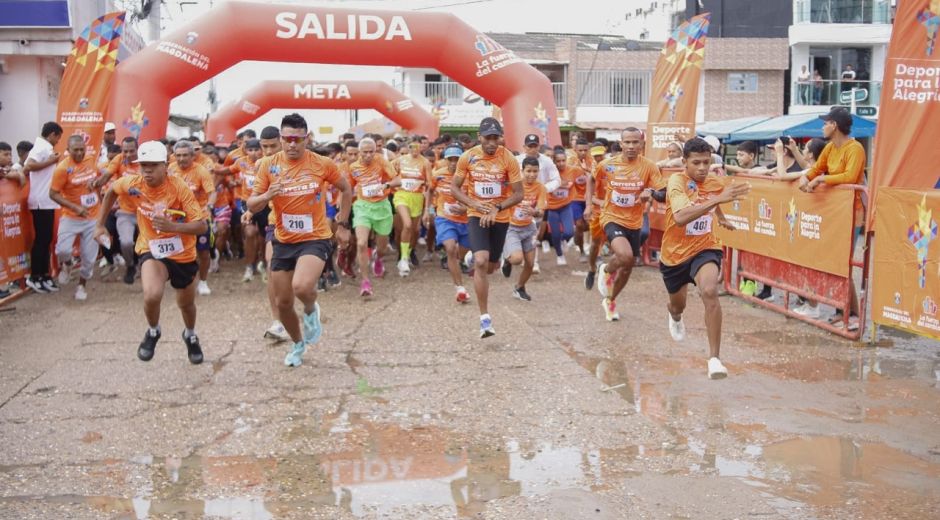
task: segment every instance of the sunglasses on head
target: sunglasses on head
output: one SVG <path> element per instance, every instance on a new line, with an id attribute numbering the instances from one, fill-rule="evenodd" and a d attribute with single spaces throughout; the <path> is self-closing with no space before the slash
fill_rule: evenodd
<path id="1" fill-rule="evenodd" d="M 281 139 L 288 143 L 301 143 L 305 138 L 305 136 L 287 136 L 283 135 L 282 134 Z"/>

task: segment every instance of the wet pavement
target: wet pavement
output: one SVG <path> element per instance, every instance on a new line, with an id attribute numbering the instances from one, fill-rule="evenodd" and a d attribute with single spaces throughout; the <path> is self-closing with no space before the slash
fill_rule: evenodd
<path id="1" fill-rule="evenodd" d="M 164 304 L 163 337 L 150 364 L 136 360 L 135 350 L 144 330 L 139 287 L 93 279 L 87 303 L 73 302 L 70 287 L 58 295 L 30 295 L 0 318 L 0 518 L 136 519 L 481 518 L 611 519 L 616 518 L 939 518 L 940 514 L 940 352 L 936 343 L 882 331 L 878 348 L 853 343 L 724 296 L 724 358 L 731 375 L 724 381 L 709 381 L 705 375 L 706 342 L 701 303 L 693 295 L 686 316 L 688 340 L 674 344 L 666 330 L 665 295 L 657 270 L 639 267 L 619 303 L 621 322 L 606 323 L 597 292 L 582 289 L 584 265 L 569 255 L 569 267 L 548 266 L 527 286 L 534 302 L 513 300 L 509 281 L 493 277 L 491 304 L 498 336 L 477 340 L 477 308 L 455 304 L 446 273 L 426 263 L 405 281 L 391 276 L 376 283 L 376 297 L 363 303 L 350 281 L 322 296 L 324 339 L 297 370 L 281 365 L 287 346 L 260 339 L 270 321 L 262 281 L 240 282 L 241 266 L 227 263 L 210 281 L 214 294 L 199 298 L 198 328 L 207 363 L 192 367 L 186 360 L 179 315 L 171 298 Z"/>

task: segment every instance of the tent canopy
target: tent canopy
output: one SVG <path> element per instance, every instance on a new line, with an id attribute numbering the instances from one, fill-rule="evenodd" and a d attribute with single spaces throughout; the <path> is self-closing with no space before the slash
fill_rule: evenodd
<path id="1" fill-rule="evenodd" d="M 727 120 L 710 122 L 697 126 L 696 133 L 703 136 L 711 135 L 723 140 L 728 139 L 732 133 L 759 123 L 766 121 L 772 118 L 769 116 L 753 116 L 749 117 Z"/>
<path id="2" fill-rule="evenodd" d="M 727 140 L 733 142 L 749 140 L 758 141 L 767 141 L 774 140 L 783 135 L 808 138 L 823 137 L 822 133 L 823 121 L 819 118 L 819 114 L 797 114 L 781 116 L 769 119 L 735 131 L 731 132 Z M 852 136 L 860 138 L 873 137 L 875 133 L 876 122 L 853 114 Z"/>

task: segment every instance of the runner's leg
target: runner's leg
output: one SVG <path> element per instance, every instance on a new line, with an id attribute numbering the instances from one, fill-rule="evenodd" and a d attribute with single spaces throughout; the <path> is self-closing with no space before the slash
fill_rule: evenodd
<path id="1" fill-rule="evenodd" d="M 185 288 L 176 290 L 176 297 L 177 305 L 180 309 L 185 328 L 189 331 L 194 331 L 196 323 L 196 315 L 197 313 L 195 301 L 197 280 L 195 280 Z"/>
<path id="2" fill-rule="evenodd" d="M 143 290 L 144 308 L 144 312 L 149 326 L 153 329 L 159 327 L 160 313 L 160 308 L 164 292 L 165 285 L 169 278 L 169 273 L 163 263 L 154 259 L 147 259 L 141 267 L 141 282 Z"/>
<path id="3" fill-rule="evenodd" d="M 719 266 L 712 262 L 708 262 L 699 269 L 695 276 L 696 283 L 705 308 L 705 319 L 709 346 L 710 358 L 719 358 L 722 323 L 722 312 L 718 296 L 719 278 Z"/>

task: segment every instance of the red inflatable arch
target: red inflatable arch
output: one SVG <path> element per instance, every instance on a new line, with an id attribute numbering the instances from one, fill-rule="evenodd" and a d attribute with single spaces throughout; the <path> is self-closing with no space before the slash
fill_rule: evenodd
<path id="1" fill-rule="evenodd" d="M 434 140 L 439 134 L 438 120 L 403 94 L 385 83 L 377 81 L 337 81 L 319 80 L 315 82 L 304 82 L 281 80 L 270 80 L 259 83 L 238 100 L 223 107 L 207 119 L 206 138 L 217 143 L 226 144 L 234 142 L 236 131 L 275 108 L 298 109 L 374 109 L 411 133 L 425 135 Z"/>
<path id="2" fill-rule="evenodd" d="M 141 139 L 156 139 L 165 136 L 170 100 L 243 60 L 435 68 L 500 107 L 509 148 L 522 150 L 524 134 L 537 133 L 553 144 L 561 144 L 552 87 L 547 77 L 487 36 L 475 30 L 453 15 L 444 13 L 357 10 L 235 1 L 221 3 L 209 11 L 120 63 L 115 72 L 111 116 L 118 124 L 119 136 L 137 134 Z"/>

